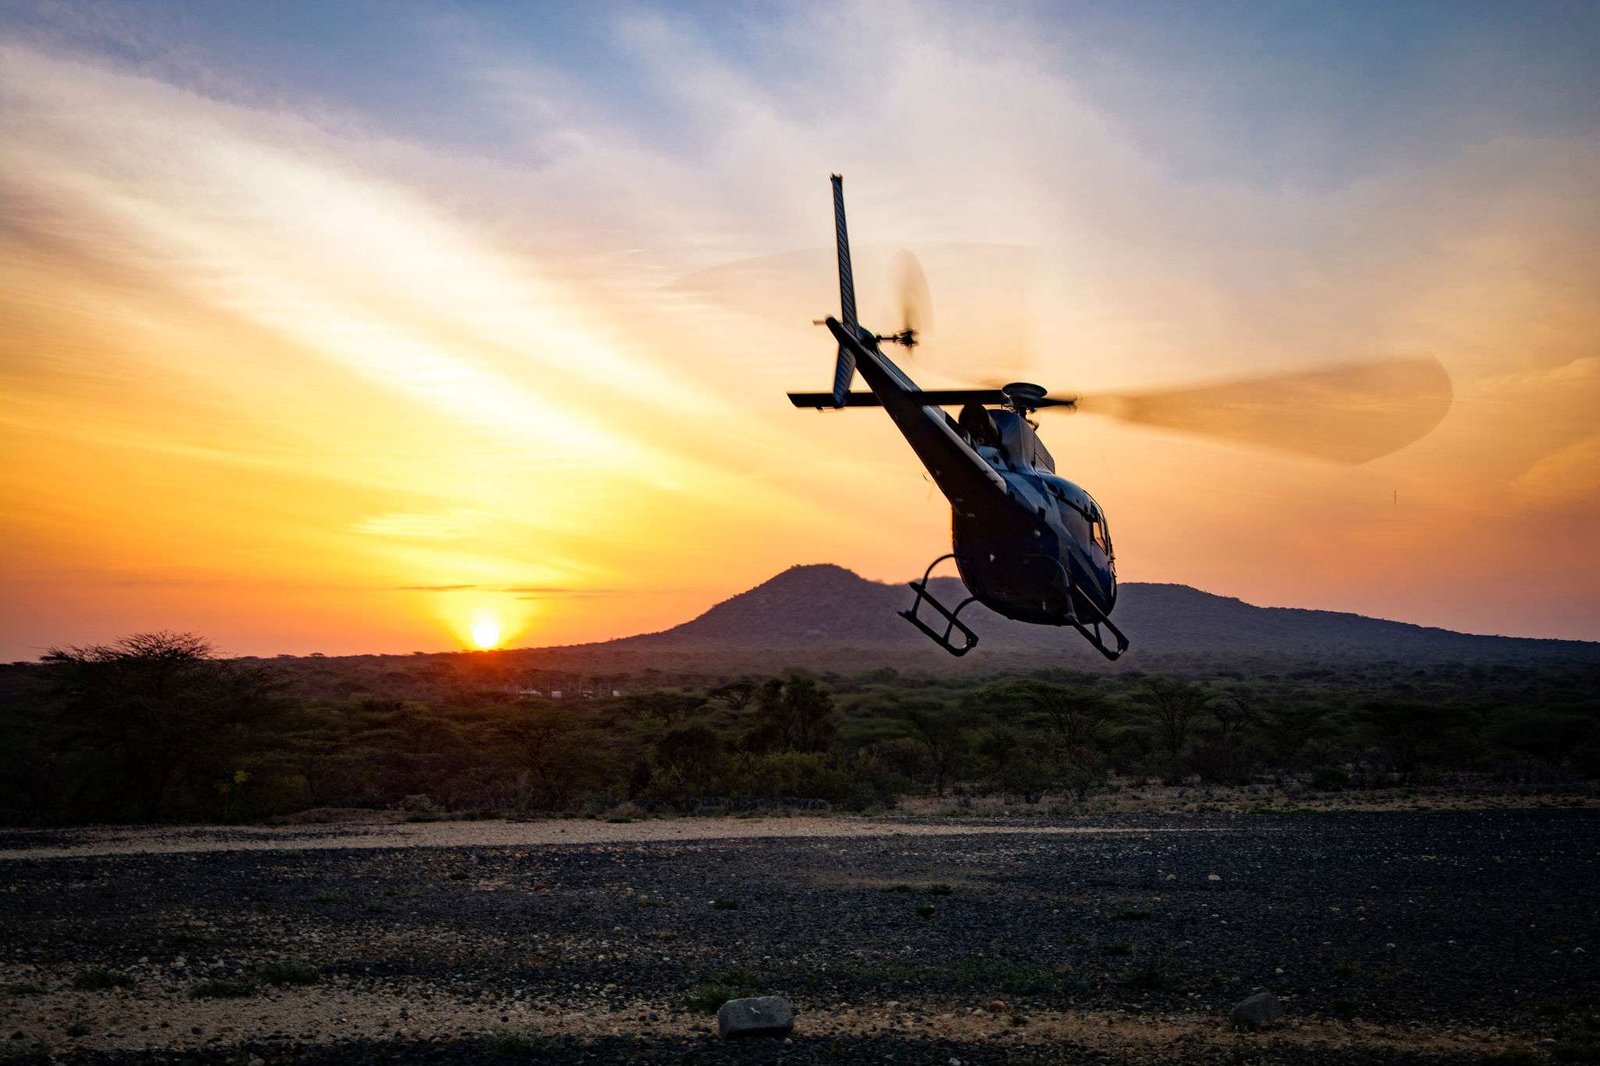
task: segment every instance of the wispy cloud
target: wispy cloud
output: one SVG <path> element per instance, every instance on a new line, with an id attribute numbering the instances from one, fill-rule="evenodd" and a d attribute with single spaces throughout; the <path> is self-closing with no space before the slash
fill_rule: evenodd
<path id="1" fill-rule="evenodd" d="M 831 308 L 825 282 L 760 309 L 727 308 L 671 284 L 695 269 L 828 241 L 826 173 L 847 173 L 854 236 L 864 246 L 982 241 L 1036 248 L 1038 274 L 1027 299 L 981 291 L 953 271 L 929 273 L 941 321 L 1025 321 L 987 346 L 1036 342 L 1033 375 L 1052 386 L 1095 391 L 1432 351 L 1456 378 L 1458 403 L 1435 434 L 1371 470 L 1336 475 L 1234 450 L 1071 421 L 1048 428 L 1062 464 L 1110 506 L 1127 576 L 1196 581 L 1265 602 L 1323 603 L 1471 625 L 1452 589 L 1541 586 L 1574 602 L 1600 599 L 1592 580 L 1540 559 L 1498 578 L 1475 555 L 1523 558 L 1515 514 L 1561 512 L 1592 542 L 1593 413 L 1600 380 L 1584 370 L 1600 328 L 1593 61 L 1567 47 L 1589 15 L 1551 7 L 1546 18 L 1429 12 L 1439 32 L 1395 38 L 1382 10 L 1329 10 L 1340 34 L 1291 34 L 1222 13 L 1117 14 L 868 3 L 759 10 L 710 22 L 650 4 L 591 13 L 577 26 L 544 9 L 429 8 L 382 39 L 413 51 L 352 61 L 339 33 L 361 33 L 355 16 L 293 45 L 254 38 L 247 62 L 225 46 L 245 23 L 223 6 L 158 24 L 113 4 L 22 12 L 0 36 L 0 270 L 0 445 L 28 457 L 0 473 L 12 509 L 0 531 L 29 574 L 92 558 L 113 574 L 173 564 L 195 583 L 227 573 L 415 591 L 545 598 L 551 638 L 609 635 L 633 625 L 575 601 L 610 589 L 681 590 L 681 614 L 801 558 L 830 557 L 882 579 L 911 574 L 943 547 L 945 512 L 897 438 L 877 418 L 787 411 L 782 389 L 823 384 L 831 352 L 808 321 Z M 942 367 L 981 378 L 997 357 L 974 341 Z M 1405 53 L 1375 70 L 1340 41 Z M 1373 495 L 1428 509 L 1402 529 Z M 344 615 L 387 624 L 391 603 Z M 1396 588 L 1389 603 L 1330 599 Z"/>

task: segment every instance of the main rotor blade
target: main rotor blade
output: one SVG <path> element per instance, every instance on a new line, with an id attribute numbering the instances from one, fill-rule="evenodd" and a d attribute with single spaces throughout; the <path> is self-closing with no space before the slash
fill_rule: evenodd
<path id="1" fill-rule="evenodd" d="M 952 390 L 922 390 L 913 394 L 923 405 L 940 406 L 955 406 L 969 403 L 994 404 L 1007 402 L 1005 394 L 996 389 L 956 389 Z M 834 407 L 832 393 L 810 392 L 792 392 L 787 394 L 793 405 L 802 408 L 830 409 Z M 844 407 L 870 407 L 881 406 L 881 402 L 873 392 L 854 391 L 846 394 Z"/>
<path id="2" fill-rule="evenodd" d="M 1361 463 L 1394 452 L 1422 438 L 1440 423 L 1452 405 L 1453 389 L 1447 372 L 1434 357 L 1425 356 L 1220 382 L 1212 385 L 1121 394 L 1086 395 L 1079 398 L 1077 409 L 1132 423 L 1182 431 L 1344 463 Z"/>

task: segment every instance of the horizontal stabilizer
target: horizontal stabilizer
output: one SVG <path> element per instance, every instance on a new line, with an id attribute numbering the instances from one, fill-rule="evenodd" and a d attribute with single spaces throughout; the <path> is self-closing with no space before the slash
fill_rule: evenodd
<path id="1" fill-rule="evenodd" d="M 959 389 L 955 390 L 925 390 L 913 392 L 909 395 L 922 405 L 941 406 L 952 406 L 970 403 L 987 404 L 1004 404 L 1008 402 L 1005 393 L 997 389 Z M 794 406 L 802 408 L 831 409 L 841 405 L 835 403 L 835 394 L 819 392 L 787 393 Z M 883 406 L 878 397 L 872 392 L 852 391 L 844 395 L 843 407 L 868 407 Z"/>

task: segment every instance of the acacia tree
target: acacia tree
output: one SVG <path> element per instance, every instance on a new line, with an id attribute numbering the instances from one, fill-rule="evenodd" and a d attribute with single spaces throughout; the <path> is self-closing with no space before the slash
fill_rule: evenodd
<path id="1" fill-rule="evenodd" d="M 611 777 L 611 758 L 602 737 L 590 722 L 562 707 L 531 707 L 502 726 L 502 739 L 519 779 L 519 808 L 540 810 L 564 810 L 574 805 L 585 790 L 603 786 Z"/>
<path id="2" fill-rule="evenodd" d="M 1146 682 L 1143 699 L 1155 724 L 1158 744 L 1166 757 L 1165 775 L 1171 784 L 1182 777 L 1179 761 L 1187 745 L 1190 732 L 1197 718 L 1207 710 L 1212 698 L 1211 693 L 1199 684 L 1169 678 L 1153 677 Z"/>
<path id="3" fill-rule="evenodd" d="M 1053 779 L 1044 785 L 1069 788 L 1080 802 L 1106 779 L 1105 758 L 1102 750 L 1107 714 L 1105 702 L 1099 694 L 1083 686 L 1035 679 L 1015 679 L 988 686 L 976 693 L 976 699 L 996 714 L 1015 713 L 1030 722 L 1044 727 Z"/>
<path id="4" fill-rule="evenodd" d="M 903 707 L 897 715 L 905 725 L 910 736 L 924 748 L 932 778 L 931 782 L 936 796 L 943 796 L 950 782 L 959 772 L 967 753 L 971 732 L 968 717 L 955 709 L 931 703 Z"/>
<path id="5" fill-rule="evenodd" d="M 150 820 L 171 814 L 200 813 L 227 793 L 242 760 L 265 740 L 270 725 L 281 709 L 278 679 L 262 668 L 215 657 L 211 644 L 190 633 L 155 632 L 128 636 L 106 645 L 52 648 L 42 659 L 51 669 L 59 741 L 73 758 L 75 800 L 112 816 Z"/>
<path id="6" fill-rule="evenodd" d="M 800 675 L 793 675 L 784 679 L 774 678 L 764 683 L 756 693 L 754 701 L 756 723 L 745 739 L 745 748 L 755 752 L 780 752 L 787 751 L 816 753 L 828 751 L 837 731 L 837 715 L 831 695 L 813 679 Z"/>

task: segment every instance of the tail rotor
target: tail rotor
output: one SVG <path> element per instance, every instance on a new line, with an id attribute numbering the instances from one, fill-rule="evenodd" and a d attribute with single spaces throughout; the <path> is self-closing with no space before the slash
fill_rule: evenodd
<path id="1" fill-rule="evenodd" d="M 895 254 L 890 265 L 891 284 L 898 297 L 899 320 L 903 328 L 895 334 L 875 336 L 878 341 L 898 344 L 908 349 L 916 347 L 932 327 L 932 300 L 925 274 L 918 259 L 909 251 L 902 249 Z"/>

